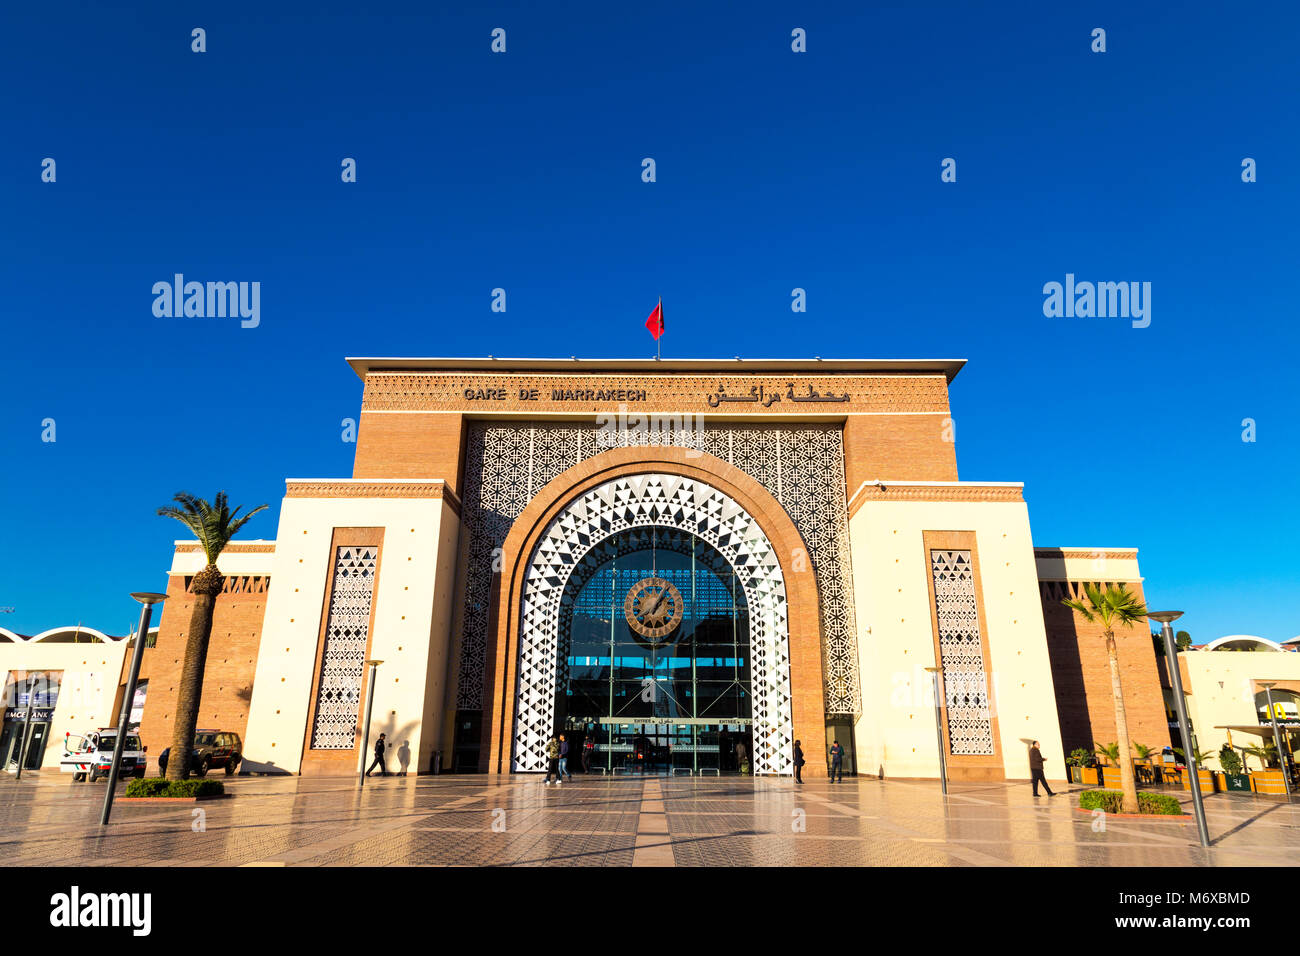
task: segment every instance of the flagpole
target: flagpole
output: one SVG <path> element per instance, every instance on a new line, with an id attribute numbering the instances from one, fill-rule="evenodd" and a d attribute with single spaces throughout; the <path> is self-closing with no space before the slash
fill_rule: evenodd
<path id="1" fill-rule="evenodd" d="M 661 345 L 662 331 L 664 327 L 664 319 L 662 311 L 662 297 L 660 296 L 658 300 L 659 313 L 660 317 L 660 335 L 656 336 L 656 359 L 660 361 L 661 355 Z"/>

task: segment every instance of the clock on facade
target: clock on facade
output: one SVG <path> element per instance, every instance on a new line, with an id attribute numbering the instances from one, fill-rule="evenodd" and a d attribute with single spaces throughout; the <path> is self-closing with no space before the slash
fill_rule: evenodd
<path id="1" fill-rule="evenodd" d="M 626 620 L 634 632 L 651 639 L 659 639 L 672 632 L 681 622 L 684 611 L 683 599 L 678 589 L 670 582 L 662 578 L 649 577 L 636 582 L 626 595 L 624 609 Z"/>

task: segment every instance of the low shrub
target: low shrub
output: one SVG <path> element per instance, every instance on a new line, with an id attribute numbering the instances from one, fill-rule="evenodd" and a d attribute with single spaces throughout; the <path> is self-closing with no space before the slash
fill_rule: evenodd
<path id="1" fill-rule="evenodd" d="M 1170 795 L 1142 792 L 1138 793 L 1140 812 L 1147 814 L 1168 815 L 1174 815 L 1183 814 L 1182 806 L 1176 798 Z"/>
<path id="2" fill-rule="evenodd" d="M 153 797 L 162 795 L 169 785 L 169 781 L 163 778 L 151 778 L 147 779 L 136 779 L 129 782 L 126 791 L 126 797 Z"/>
<path id="3" fill-rule="evenodd" d="M 1089 790 L 1081 793 L 1079 799 L 1079 807 L 1084 810 L 1100 809 L 1108 813 L 1122 813 L 1123 792 L 1113 790 Z M 1139 812 L 1143 814 L 1161 815 L 1182 814 L 1183 810 L 1178 800 L 1170 795 L 1138 792 Z"/>
<path id="4" fill-rule="evenodd" d="M 208 779 L 190 779 L 179 781 L 170 781 L 163 778 L 136 779 L 127 786 L 126 797 L 163 797 L 186 798 L 212 796 L 224 794 L 224 785 L 221 781 Z"/>

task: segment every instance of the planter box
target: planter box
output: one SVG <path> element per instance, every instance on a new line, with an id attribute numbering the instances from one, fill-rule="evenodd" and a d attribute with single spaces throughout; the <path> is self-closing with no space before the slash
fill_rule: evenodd
<path id="1" fill-rule="evenodd" d="M 1198 777 L 1200 785 L 1200 789 L 1202 793 L 1213 793 L 1218 791 L 1215 776 L 1212 772 L 1207 770 L 1198 768 Z M 1185 769 L 1183 775 L 1183 788 L 1188 791 L 1191 791 L 1190 775 Z"/>
<path id="2" fill-rule="evenodd" d="M 1136 814 L 1116 813 L 1106 813 L 1107 818 L 1115 818 L 1138 819 L 1150 821 L 1174 821 L 1181 822 L 1195 819 L 1193 814 L 1165 814 L 1143 813 Z M 1097 811 L 1075 807 L 1076 812 L 1093 813 Z"/>
<path id="3" fill-rule="evenodd" d="M 1285 791 L 1281 770 L 1275 769 L 1274 770 L 1252 771 L 1249 775 L 1253 790 L 1258 793 L 1284 795 Z"/>
<path id="4" fill-rule="evenodd" d="M 1099 769 L 1102 775 L 1101 786 L 1108 789 L 1122 790 L 1122 777 L 1120 767 L 1105 767 Z"/>
<path id="5" fill-rule="evenodd" d="M 1231 774 L 1225 772 L 1215 775 L 1221 779 L 1219 780 L 1222 791 L 1227 792 L 1251 792 L 1252 790 L 1250 778 L 1248 774 Z"/>
<path id="6" fill-rule="evenodd" d="M 116 798 L 119 804 L 124 802 L 139 803 L 189 803 L 217 799 L 227 799 L 234 795 L 226 793 L 227 794 L 211 794 L 202 796 L 186 797 L 128 797 L 124 796 Z"/>
<path id="7" fill-rule="evenodd" d="M 1083 768 L 1075 766 L 1069 766 L 1069 772 L 1071 783 L 1080 784 L 1084 783 L 1082 775 Z"/>

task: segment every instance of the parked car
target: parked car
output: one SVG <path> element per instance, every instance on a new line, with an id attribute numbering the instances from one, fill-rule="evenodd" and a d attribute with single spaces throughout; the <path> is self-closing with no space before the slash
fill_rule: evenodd
<path id="1" fill-rule="evenodd" d="M 210 769 L 223 768 L 228 776 L 235 773 L 242 759 L 242 741 L 238 733 L 204 729 L 196 730 L 194 743 L 191 753 L 190 770 L 200 777 L 204 777 Z M 159 755 L 160 774 L 165 775 L 170 753 L 170 746 Z"/>
<path id="2" fill-rule="evenodd" d="M 99 778 L 108 776 L 117 739 L 117 728 L 102 728 L 84 736 L 65 734 L 65 746 L 60 762 L 60 771 L 72 773 L 74 783 L 86 780 L 93 783 Z M 127 733 L 119 767 L 120 776 L 144 777 L 146 765 L 146 753 L 137 734 Z"/>

